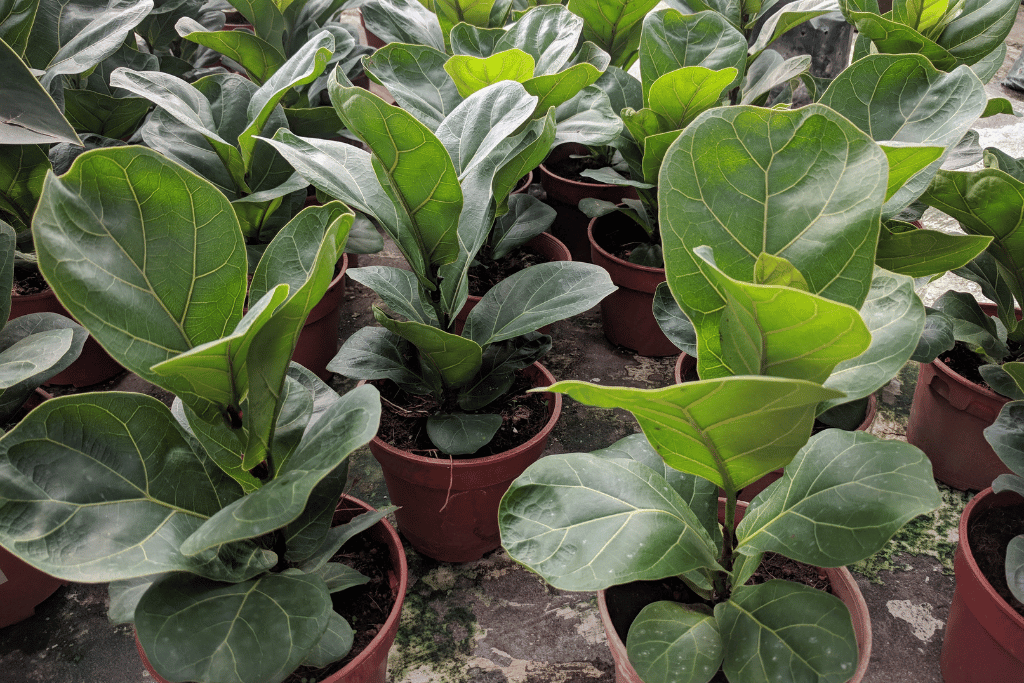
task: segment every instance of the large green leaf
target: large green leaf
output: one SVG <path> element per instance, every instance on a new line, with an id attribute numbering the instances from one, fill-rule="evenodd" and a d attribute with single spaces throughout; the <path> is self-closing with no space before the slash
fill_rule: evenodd
<path id="1" fill-rule="evenodd" d="M 180 544 L 217 510 L 241 496 L 243 491 L 214 464 L 192 449 L 186 436 L 163 403 L 143 394 L 107 392 L 56 398 L 43 403 L 0 440 L 1 500 L 0 544 L 49 574 L 73 581 L 100 582 L 133 578 L 168 571 L 183 571 L 225 581 L 245 580 L 273 566 L 277 557 L 252 543 L 234 544 L 189 558 L 178 550 Z"/>
<path id="2" fill-rule="evenodd" d="M 39 4 L 39 0 L 4 0 L 0 5 L 0 38 L 19 55 L 24 55 Z"/>
<path id="3" fill-rule="evenodd" d="M 657 579 L 700 568 L 717 568 L 715 544 L 680 496 L 656 472 L 636 462 L 622 459 L 603 459 L 590 454 L 553 454 L 530 466 L 512 485 L 501 501 L 498 518 L 503 544 L 511 557 L 541 575 L 548 583 L 562 590 L 596 590 L 628 581 Z"/>
<path id="4" fill-rule="evenodd" d="M 256 34 L 275 47 L 284 52 L 283 45 L 284 34 L 286 30 L 285 20 L 277 3 L 269 3 L 258 0 L 232 0 L 232 6 L 242 14 L 254 28 Z"/>
<path id="5" fill-rule="evenodd" d="M 546 325 L 586 311 L 616 289 L 604 268 L 590 264 L 567 262 L 550 262 L 536 265 L 518 272 L 491 288 L 467 317 L 464 335 L 484 347 L 492 343 L 512 338 L 538 329 Z"/>
<path id="6" fill-rule="evenodd" d="M 0 39 L 0 69 L 5 75 L 5 96 L 0 104 L 0 145 L 29 145 L 62 142 L 82 144 L 77 135 L 49 94 L 14 50 L 4 41 Z M 10 153 L 6 148 L 4 154 Z"/>
<path id="7" fill-rule="evenodd" d="M 586 145 L 606 145 L 615 141 L 622 131 L 622 121 L 613 107 L 607 94 L 595 85 L 584 88 L 572 98 L 555 109 L 555 119 L 557 123 L 557 138 L 559 142 L 575 142 Z"/>
<path id="8" fill-rule="evenodd" d="M 180 552 L 192 556 L 224 544 L 260 536 L 282 527 L 299 518 L 314 488 L 346 459 L 352 450 L 367 443 L 376 433 L 380 416 L 379 395 L 375 387 L 364 385 L 347 393 L 330 407 L 302 440 L 294 453 L 275 474 L 274 478 L 260 488 L 223 507 L 182 543 Z"/>
<path id="9" fill-rule="evenodd" d="M 833 110 L 814 104 L 796 111 L 779 111 L 743 106 L 716 109 L 699 116 L 670 147 L 659 175 L 659 212 L 668 286 L 699 331 L 721 305 L 721 299 L 702 274 L 694 248 L 711 246 L 718 269 L 736 280 L 751 281 L 756 260 L 763 254 L 787 259 L 804 277 L 811 293 L 859 308 L 869 292 L 888 173 L 885 154 L 874 142 Z"/>
<path id="10" fill-rule="evenodd" d="M 713 678 L 721 666 L 724 648 L 720 637 L 718 624 L 710 609 L 696 610 L 673 601 L 660 601 L 646 605 L 630 625 L 627 640 L 627 651 L 630 663 L 645 683 L 706 683 Z"/>
<path id="11" fill-rule="evenodd" d="M 428 46 L 442 52 L 446 50 L 445 32 L 442 32 L 437 16 L 417 0 L 372 0 L 361 6 L 362 16 L 368 30 L 387 43 L 399 43 Z"/>
<path id="12" fill-rule="evenodd" d="M 432 309 L 424 306 L 420 297 L 418 283 L 414 275 L 407 270 L 386 266 L 369 266 L 347 270 L 347 275 L 357 282 L 373 290 L 391 310 L 407 319 L 430 325 L 437 325 L 437 318 Z"/>
<path id="13" fill-rule="evenodd" d="M 701 66 L 716 71 L 731 67 L 737 70 L 736 86 L 745 72 L 747 53 L 747 42 L 745 37 L 720 14 L 707 11 L 685 16 L 675 9 L 653 11 L 644 19 L 639 51 L 640 70 L 645 104 L 652 84 L 661 76 L 686 66 Z"/>
<path id="14" fill-rule="evenodd" d="M 114 97 L 89 90 L 65 89 L 64 94 L 65 115 L 76 130 L 86 131 L 109 138 L 118 140 L 129 137 L 138 127 L 150 109 L 150 103 L 145 99 L 133 97 Z"/>
<path id="15" fill-rule="evenodd" d="M 258 84 L 262 84 L 285 63 L 286 57 L 281 50 L 259 37 L 245 31 L 230 30 L 224 31 L 209 31 L 202 24 L 188 17 L 183 17 L 176 23 L 176 28 L 181 37 L 194 43 L 208 47 L 238 63 L 245 68 L 247 75 Z"/>
<path id="16" fill-rule="evenodd" d="M 857 30 L 864 38 L 869 39 L 878 52 L 889 54 L 919 54 L 925 57 L 938 69 L 951 72 L 960 62 L 947 49 L 910 27 L 886 17 L 869 12 L 844 12 L 847 20 L 855 26 Z"/>
<path id="17" fill-rule="evenodd" d="M 327 365 L 328 370 L 355 379 L 390 379 L 407 391 L 414 394 L 424 394 L 429 390 L 423 378 L 408 367 L 406 359 L 409 353 L 413 353 L 411 343 L 383 328 L 367 326 L 358 330 L 345 341 L 338 353 Z"/>
<path id="18" fill-rule="evenodd" d="M 871 55 L 860 60 L 837 76 L 818 101 L 840 112 L 875 140 L 922 144 L 948 149 L 958 143 L 986 108 L 987 98 L 983 84 L 970 68 L 964 66 L 947 73 L 938 70 L 921 54 L 905 55 Z M 910 178 L 892 198 L 888 198 L 884 213 L 888 216 L 894 215 L 912 202 L 926 189 L 945 158 L 944 154 Z"/>
<path id="19" fill-rule="evenodd" d="M 628 68 L 637 57 L 643 18 L 658 4 L 655 0 L 569 0 L 568 9 L 584 19 L 583 38 L 594 43 L 610 55 L 612 65 L 622 68 Z"/>
<path id="20" fill-rule="evenodd" d="M 30 228 L 33 213 L 38 203 L 45 177 L 51 166 L 45 146 L 32 144 L 3 146 L 3 153 L 0 157 L 0 210 L 8 214 L 16 233 Z"/>
<path id="21" fill-rule="evenodd" d="M 176 681 L 218 681 L 224 683 L 278 683 L 286 678 L 318 643 L 330 623 L 333 608 L 327 588 L 319 577 L 300 573 L 266 574 L 245 583 L 228 584 L 200 581 L 175 573 L 155 583 L 144 595 L 135 612 L 136 633 L 150 663 L 161 676 Z"/>
<path id="22" fill-rule="evenodd" d="M 992 239 L 988 236 L 983 236 L 952 234 L 940 231 L 888 225 L 883 224 L 876 256 L 876 263 L 881 268 L 912 277 L 926 277 L 963 267 L 987 248 Z"/>
<path id="23" fill-rule="evenodd" d="M 490 85 L 505 80 L 523 82 L 533 77 L 535 66 L 533 57 L 519 49 L 510 49 L 483 58 L 461 55 L 452 56 L 445 64 L 444 68 L 456 85 L 460 95 L 464 98 Z"/>
<path id="24" fill-rule="evenodd" d="M 628 409 L 633 413 L 651 444 L 672 467 L 704 478 L 729 491 L 737 491 L 769 472 L 787 464 L 804 444 L 809 436 L 817 403 L 842 394 L 807 381 L 781 378 L 743 376 L 692 382 L 659 389 L 638 389 L 623 387 L 607 387 L 576 381 L 558 382 L 548 390 L 566 394 L 582 403 L 599 407 Z"/>
<path id="25" fill-rule="evenodd" d="M 560 4 L 555 3 L 537 7 L 527 12 L 507 30 L 503 36 L 494 44 L 493 52 L 499 52 L 510 49 L 518 49 L 530 55 L 536 61 L 536 69 L 533 75 L 539 76 L 557 73 L 572 63 L 574 53 L 576 53 L 584 27 L 584 20 Z"/>
<path id="26" fill-rule="evenodd" d="M 798 561 L 817 566 L 834 567 L 847 565 L 869 556 L 881 549 L 896 531 L 914 517 L 936 509 L 942 501 L 933 479 L 930 462 L 919 449 L 900 441 L 880 439 L 864 432 L 829 429 L 814 436 L 785 469 L 783 477 L 756 497 L 736 530 L 740 552 L 747 554 L 762 551 L 778 552 Z"/>
<path id="27" fill-rule="evenodd" d="M 333 77 L 330 88 L 332 101 L 345 125 L 373 150 L 373 167 L 379 181 L 395 202 L 399 203 L 411 223 L 413 237 L 425 261 L 438 266 L 457 259 L 460 250 L 457 229 L 463 201 L 458 175 L 444 146 L 429 129 L 405 111 L 387 104 L 378 97 L 361 88 L 341 86 Z"/>
<path id="28" fill-rule="evenodd" d="M 364 59 L 364 68 L 369 75 L 386 87 L 398 104 L 434 132 L 442 121 L 463 99 L 455 83 L 444 67 L 450 56 L 427 45 L 408 45 L 393 42 Z"/>
<path id="29" fill-rule="evenodd" d="M 411 342 L 419 352 L 421 356 L 449 386 L 458 387 L 467 384 L 479 370 L 482 363 L 482 347 L 474 341 L 452 334 L 433 326 L 411 321 L 404 322 L 391 319 L 375 306 L 374 314 L 377 321 L 391 332 Z"/>
<path id="30" fill-rule="evenodd" d="M 648 96 L 650 109 L 665 119 L 671 126 L 673 130 L 679 130 L 683 128 L 704 111 L 716 105 L 721 98 L 724 90 L 735 80 L 737 73 L 735 69 L 730 67 L 715 71 L 699 66 L 690 66 L 681 68 L 663 75 L 651 84 Z"/>
<path id="31" fill-rule="evenodd" d="M 608 65 L 608 55 L 591 43 L 584 43 L 577 56 L 567 68 L 556 73 L 540 75 L 525 81 L 524 85 L 529 93 L 538 97 L 537 112 L 545 112 L 550 107 L 556 107 L 572 99 L 584 88 L 596 82 Z"/>
<path id="32" fill-rule="evenodd" d="M 751 53 L 758 53 L 790 30 L 811 19 L 835 11 L 839 8 L 836 0 L 798 0 L 793 2 L 786 3 L 764 21 L 756 40 L 750 49 Z M 776 7 L 777 3 L 771 2 L 759 3 L 761 10 L 758 16 L 753 18 L 755 22 Z"/>
<path id="33" fill-rule="evenodd" d="M 159 386 L 161 379 L 149 368 L 189 349 L 227 335 L 240 319 L 246 284 L 246 257 L 237 221 L 228 202 L 213 186 L 154 152 L 137 146 L 94 150 L 79 156 L 65 176 L 48 175 L 33 226 L 39 265 L 61 302 L 122 365 Z"/>
<path id="34" fill-rule="evenodd" d="M 816 681 L 820 683 L 846 683 L 856 669 L 858 658 L 857 643 L 848 609 L 838 597 L 803 585 L 781 580 L 772 580 L 759 586 L 737 588 L 729 600 L 715 606 L 715 614 L 725 648 L 723 671 L 730 680 L 758 683 L 774 683 L 778 681 Z"/>
<path id="35" fill-rule="evenodd" d="M 973 65 L 1004 43 L 1013 27 L 1019 5 L 1011 0 L 965 0 L 961 13 L 948 24 L 938 39 L 938 43 L 959 61 Z"/>

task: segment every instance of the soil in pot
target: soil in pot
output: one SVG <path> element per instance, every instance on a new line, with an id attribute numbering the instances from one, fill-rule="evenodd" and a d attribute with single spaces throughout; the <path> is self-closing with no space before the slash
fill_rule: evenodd
<path id="1" fill-rule="evenodd" d="M 12 286 L 12 296 L 24 296 L 41 293 L 49 289 L 49 285 L 38 271 L 29 269 L 24 271 L 16 271 L 14 280 Z"/>
<path id="2" fill-rule="evenodd" d="M 378 437 L 394 447 L 426 457 L 433 457 L 443 460 L 480 458 L 503 452 L 524 444 L 540 432 L 549 419 L 547 398 L 543 394 L 526 392 L 535 384 L 521 371 L 506 397 L 494 403 L 490 408 L 470 412 L 493 413 L 496 409 L 502 416 L 502 425 L 491 442 L 474 454 L 461 456 L 449 456 L 437 450 L 426 434 L 426 419 L 440 409 L 438 402 L 430 396 L 414 396 L 403 391 L 389 380 L 380 380 L 371 382 L 381 391 L 382 413 Z"/>
<path id="3" fill-rule="evenodd" d="M 524 246 L 500 259 L 489 261 L 485 263 L 479 262 L 469 269 L 469 295 L 481 297 L 494 286 L 508 277 L 526 268 L 552 260 L 527 244 Z"/>
<path id="4" fill-rule="evenodd" d="M 1013 596 L 1006 583 L 1005 572 L 1005 563 L 1008 543 L 1015 537 L 1024 533 L 1024 502 L 1016 505 L 992 507 L 975 514 L 969 521 L 968 532 L 971 551 L 978 566 L 985 578 L 1002 599 L 1024 617 L 1024 605 Z"/>

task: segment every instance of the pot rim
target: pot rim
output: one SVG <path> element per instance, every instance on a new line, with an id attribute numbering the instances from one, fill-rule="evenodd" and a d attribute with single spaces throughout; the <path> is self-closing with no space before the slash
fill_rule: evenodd
<path id="1" fill-rule="evenodd" d="M 566 142 L 555 147 L 538 167 L 541 177 L 544 178 L 545 176 L 581 189 L 609 188 L 618 186 L 605 183 L 595 182 L 585 182 L 573 180 L 559 175 L 555 173 L 545 165 L 548 162 L 558 161 L 573 153 L 577 153 L 585 151 L 585 147 L 579 143 L 571 142 Z"/>
<path id="2" fill-rule="evenodd" d="M 446 471 L 460 470 L 493 465 L 518 457 L 521 451 L 534 447 L 544 439 L 548 438 L 559 418 L 562 407 L 562 394 L 553 392 L 543 392 L 548 399 L 549 416 L 542 428 L 528 441 L 514 448 L 488 456 L 473 458 L 456 459 L 454 458 L 444 459 L 422 456 L 403 449 L 397 448 L 374 435 L 372 442 L 378 447 L 397 458 L 417 463 L 425 467 L 433 467 L 442 468 Z M 535 362 L 526 369 L 540 374 L 540 379 L 546 381 L 548 387 L 556 382 L 555 378 L 540 362 Z M 367 380 L 361 380 L 361 384 Z"/>
<path id="3" fill-rule="evenodd" d="M 1004 403 L 1008 402 L 1012 400 L 968 379 L 950 368 L 947 364 L 943 362 L 938 357 L 930 363 L 937 371 L 961 385 L 972 389 L 987 398 L 1000 401 Z M 979 305 L 985 313 L 991 317 L 997 316 L 997 309 L 996 304 L 987 302 L 979 302 Z M 1017 308 L 1015 311 L 1018 318 L 1022 315 L 1021 309 Z"/>
<path id="4" fill-rule="evenodd" d="M 970 518 L 980 504 L 987 503 L 981 511 L 995 506 L 996 499 L 1005 494 L 1009 497 L 1017 494 L 1011 492 L 995 493 L 992 488 L 988 487 L 977 494 L 970 500 L 961 515 L 958 527 L 959 540 L 957 548 L 958 559 L 962 558 L 967 570 L 975 577 L 987 596 L 993 600 L 1005 617 L 1013 621 L 1020 630 L 1024 631 L 1024 617 L 1009 605 L 995 590 L 980 569 L 970 547 L 968 529 Z M 960 563 L 956 561 L 954 569 L 956 573 Z"/>
<path id="5" fill-rule="evenodd" d="M 600 216 L 591 219 L 588 224 L 587 231 L 588 240 L 593 248 L 603 257 L 621 267 L 626 268 L 655 276 L 665 277 L 666 272 L 665 268 L 659 268 L 635 264 L 615 256 L 604 249 L 596 240 L 593 233 L 595 225 L 599 218 L 605 218 L 608 216 Z"/>

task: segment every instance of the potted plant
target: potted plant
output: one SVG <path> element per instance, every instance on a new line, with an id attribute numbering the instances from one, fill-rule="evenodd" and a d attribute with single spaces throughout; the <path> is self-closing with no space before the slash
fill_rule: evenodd
<path id="1" fill-rule="evenodd" d="M 860 654 L 849 612 L 839 599 L 805 586 L 777 580 L 747 586 L 766 552 L 818 567 L 840 567 L 879 550 L 902 524 L 941 503 L 927 459 L 914 446 L 831 428 L 808 439 L 815 416 L 827 408 L 871 392 L 866 363 L 902 367 L 924 326 L 924 311 L 908 277 L 874 275 L 872 235 L 877 233 L 888 182 L 885 152 L 843 118 L 818 104 L 792 112 L 741 106 L 705 112 L 670 146 L 660 173 L 660 201 L 668 286 L 695 326 L 701 380 L 659 389 L 638 389 L 565 381 L 548 388 L 590 405 L 629 409 L 644 432 L 597 453 L 548 456 L 528 469 L 503 498 L 499 517 L 503 542 L 510 555 L 561 589 L 596 590 L 619 584 L 680 577 L 679 596 L 637 606 L 635 619 L 624 630 L 628 660 L 617 665 L 622 680 L 707 682 L 721 669 L 731 682 L 803 679 L 844 681 L 862 675 L 868 656 Z M 809 236 L 839 231 L 841 225 L 863 237 L 848 243 L 869 252 L 865 265 L 854 254 L 825 265 L 786 230 Z M 743 188 L 781 186 L 803 194 L 808 222 L 795 224 L 792 212 L 776 212 L 776 202 L 789 203 L 786 191 L 738 200 L 735 178 L 744 178 Z M 780 466 L 783 477 L 756 496 L 738 525 L 738 492 Z M 890 307 L 896 300 L 910 301 L 881 335 L 872 335 L 881 312 L 856 301 Z M 739 245 L 755 243 L 739 226 L 773 235 L 756 257 L 738 256 Z M 735 242 L 715 236 L 715 228 L 733 231 Z M 813 155 L 801 150 L 801 140 L 814 141 Z M 707 155 L 705 149 L 733 149 L 733 154 Z M 772 157 L 772 165 L 754 163 L 764 155 Z M 720 525 L 718 491 L 724 493 Z M 690 191 L 698 180 L 705 193 Z M 750 219 L 758 203 L 761 219 Z M 806 181 L 792 184 L 792 173 Z"/>
<path id="2" fill-rule="evenodd" d="M 984 429 L 984 436 L 1009 471 L 996 477 L 991 486 L 973 498 L 961 516 L 955 563 L 956 583 L 942 646 L 940 663 L 943 679 L 949 683 L 966 683 L 1011 678 L 1019 672 L 1024 661 L 1024 619 L 1019 606 L 1024 595 L 1021 578 L 1024 572 L 1021 550 L 1024 545 L 1016 514 L 1024 494 L 1024 479 L 1021 475 L 1021 412 L 1024 402 L 1016 400 L 1004 405 L 994 423 Z M 1003 366 L 1019 387 L 1024 383 L 1024 364 L 1013 362 Z"/>
<path id="3" fill-rule="evenodd" d="M 351 645 L 351 628 L 333 610 L 333 593 L 363 580 L 331 557 L 350 535 L 377 522 L 387 511 L 364 514 L 343 526 L 330 527 L 345 482 L 347 455 L 375 433 L 380 409 L 376 389 L 362 386 L 339 398 L 313 374 L 288 362 L 305 317 L 327 287 L 354 215 L 343 206 L 310 207 L 287 224 L 267 249 L 248 288 L 251 304 L 243 315 L 248 273 L 243 233 L 229 201 L 213 185 L 148 148 L 124 147 L 83 153 L 65 176 L 48 175 L 33 227 L 41 267 L 64 304 L 128 369 L 177 396 L 173 410 L 148 395 L 113 392 L 70 395 L 46 401 L 0 440 L 0 545 L 35 567 L 64 580 L 113 583 L 115 620 L 133 622 L 144 654 L 159 676 L 177 681 L 282 681 L 300 664 L 322 665 L 340 659 Z M 255 621 L 259 629 L 240 628 Z"/>
<path id="4" fill-rule="evenodd" d="M 1019 303 L 1024 297 L 1024 253 L 1015 242 L 1023 225 L 1013 212 L 1024 205 L 1024 175 L 1018 161 L 991 147 L 985 151 L 984 169 L 977 171 L 939 171 L 920 201 L 955 218 L 966 233 L 992 240 L 985 251 L 955 273 L 980 284 L 983 294 L 996 303 L 982 308 L 969 293 L 950 291 L 941 296 L 934 305 L 950 326 L 950 335 L 942 351 L 948 351 L 956 340 L 958 346 L 930 364 L 922 364 L 907 429 L 908 440 L 930 455 L 938 479 L 962 489 L 985 489 L 992 479 L 1008 470 L 984 440 L 982 430 L 993 422 L 1006 401 L 1024 398 L 1010 376 L 1002 368 L 1002 363 L 1019 358 L 1024 327 L 1019 320 Z"/>
<path id="5" fill-rule="evenodd" d="M 374 290 L 391 310 L 373 309 L 380 327 L 365 327 L 347 340 L 329 368 L 346 376 L 369 380 L 391 380 L 398 387 L 388 400 L 402 405 L 397 412 L 421 413 L 435 458 L 388 447 L 379 434 L 370 449 L 382 463 L 392 502 L 403 506 L 398 515 L 399 526 L 415 548 L 434 558 L 467 562 L 498 546 L 495 509 L 507 483 L 541 453 L 548 432 L 526 435 L 524 449 L 456 461 L 456 457 L 475 454 L 490 443 L 503 424 L 505 433 L 518 428 L 511 416 L 506 422 L 497 411 L 518 379 L 543 384 L 549 375 L 533 363 L 549 348 L 551 338 L 534 333 L 539 327 L 591 308 L 613 288 L 604 271 L 591 265 L 566 262 L 530 266 L 493 287 L 469 314 L 462 334 L 454 334 L 455 318 L 467 300 L 467 270 L 488 237 L 498 214 L 506 211 L 511 233 L 527 215 L 517 213 L 521 202 L 506 202 L 510 188 L 546 153 L 554 134 L 553 112 L 533 120 L 537 99 L 513 80 L 494 84 L 470 95 L 439 124 L 435 133 L 408 113 L 359 88 L 347 87 L 334 77 L 330 86 L 332 100 L 344 124 L 370 148 L 370 153 L 351 146 L 278 133 L 272 143 L 320 192 L 339 198 L 377 220 L 401 251 L 412 270 L 377 267 L 354 269 L 349 275 Z M 549 426 L 557 416 L 558 402 L 548 403 Z M 414 491 L 411 482 L 429 476 L 426 488 Z"/>

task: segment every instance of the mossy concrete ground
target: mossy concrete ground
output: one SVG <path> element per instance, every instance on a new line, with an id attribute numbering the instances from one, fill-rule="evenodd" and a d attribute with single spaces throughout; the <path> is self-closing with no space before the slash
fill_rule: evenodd
<path id="1" fill-rule="evenodd" d="M 612 683 L 614 673 L 592 593 L 568 593 L 552 589 L 498 550 L 475 562 L 452 566 L 426 558 L 407 547 L 411 578 L 397 641 L 388 665 L 392 683 Z M 944 505 L 939 511 L 910 522 L 882 552 L 852 568 L 871 613 L 874 643 L 867 683 L 940 683 L 938 656 L 953 586 L 949 560 L 956 541 L 956 521 L 970 495 L 943 488 Z M 106 589 L 102 586 L 68 585 L 40 606 L 33 618 L 0 631 L 0 679 L 6 683 L 62 682 L 67 683 L 139 683 L 150 680 L 139 660 L 130 628 L 110 626 L 105 617 Z M 646 387 L 671 384 L 674 358 L 648 359 L 611 346 L 601 334 L 600 312 L 596 310 L 554 326 L 555 346 L 544 362 L 557 378 Z M 547 453 L 588 450 L 603 447 L 638 429 L 630 413 L 589 408 L 566 399 L 562 417 L 552 436 Z M 917 364 L 909 363 L 896 380 L 878 393 L 879 411 L 870 431 L 885 438 L 903 439 L 917 372 Z M 379 467 L 364 447 L 352 456 L 350 491 L 378 507 L 388 502 Z M 1014 156 L 1024 156 L 1024 129 L 1013 117 L 999 116 L 980 122 L 982 145 L 996 144 Z M 370 305 L 375 299 L 367 289 L 350 285 L 342 313 L 341 340 L 372 320 Z M 922 283 L 921 293 L 928 304 L 949 287 L 970 289 L 970 285 L 949 275 L 932 284 Z M 1023 21 L 1019 14 L 1003 74 L 1021 52 Z M 362 264 L 401 264 L 393 245 L 380 255 L 362 259 Z M 988 88 L 992 96 L 1009 97 L 1021 110 L 1021 96 L 998 86 L 1002 72 Z M 114 383 L 119 389 L 148 390 L 138 378 L 127 375 Z M 950 230 L 956 226 L 929 213 L 927 226 Z M 344 392 L 355 382 L 336 377 L 332 386 Z"/>

